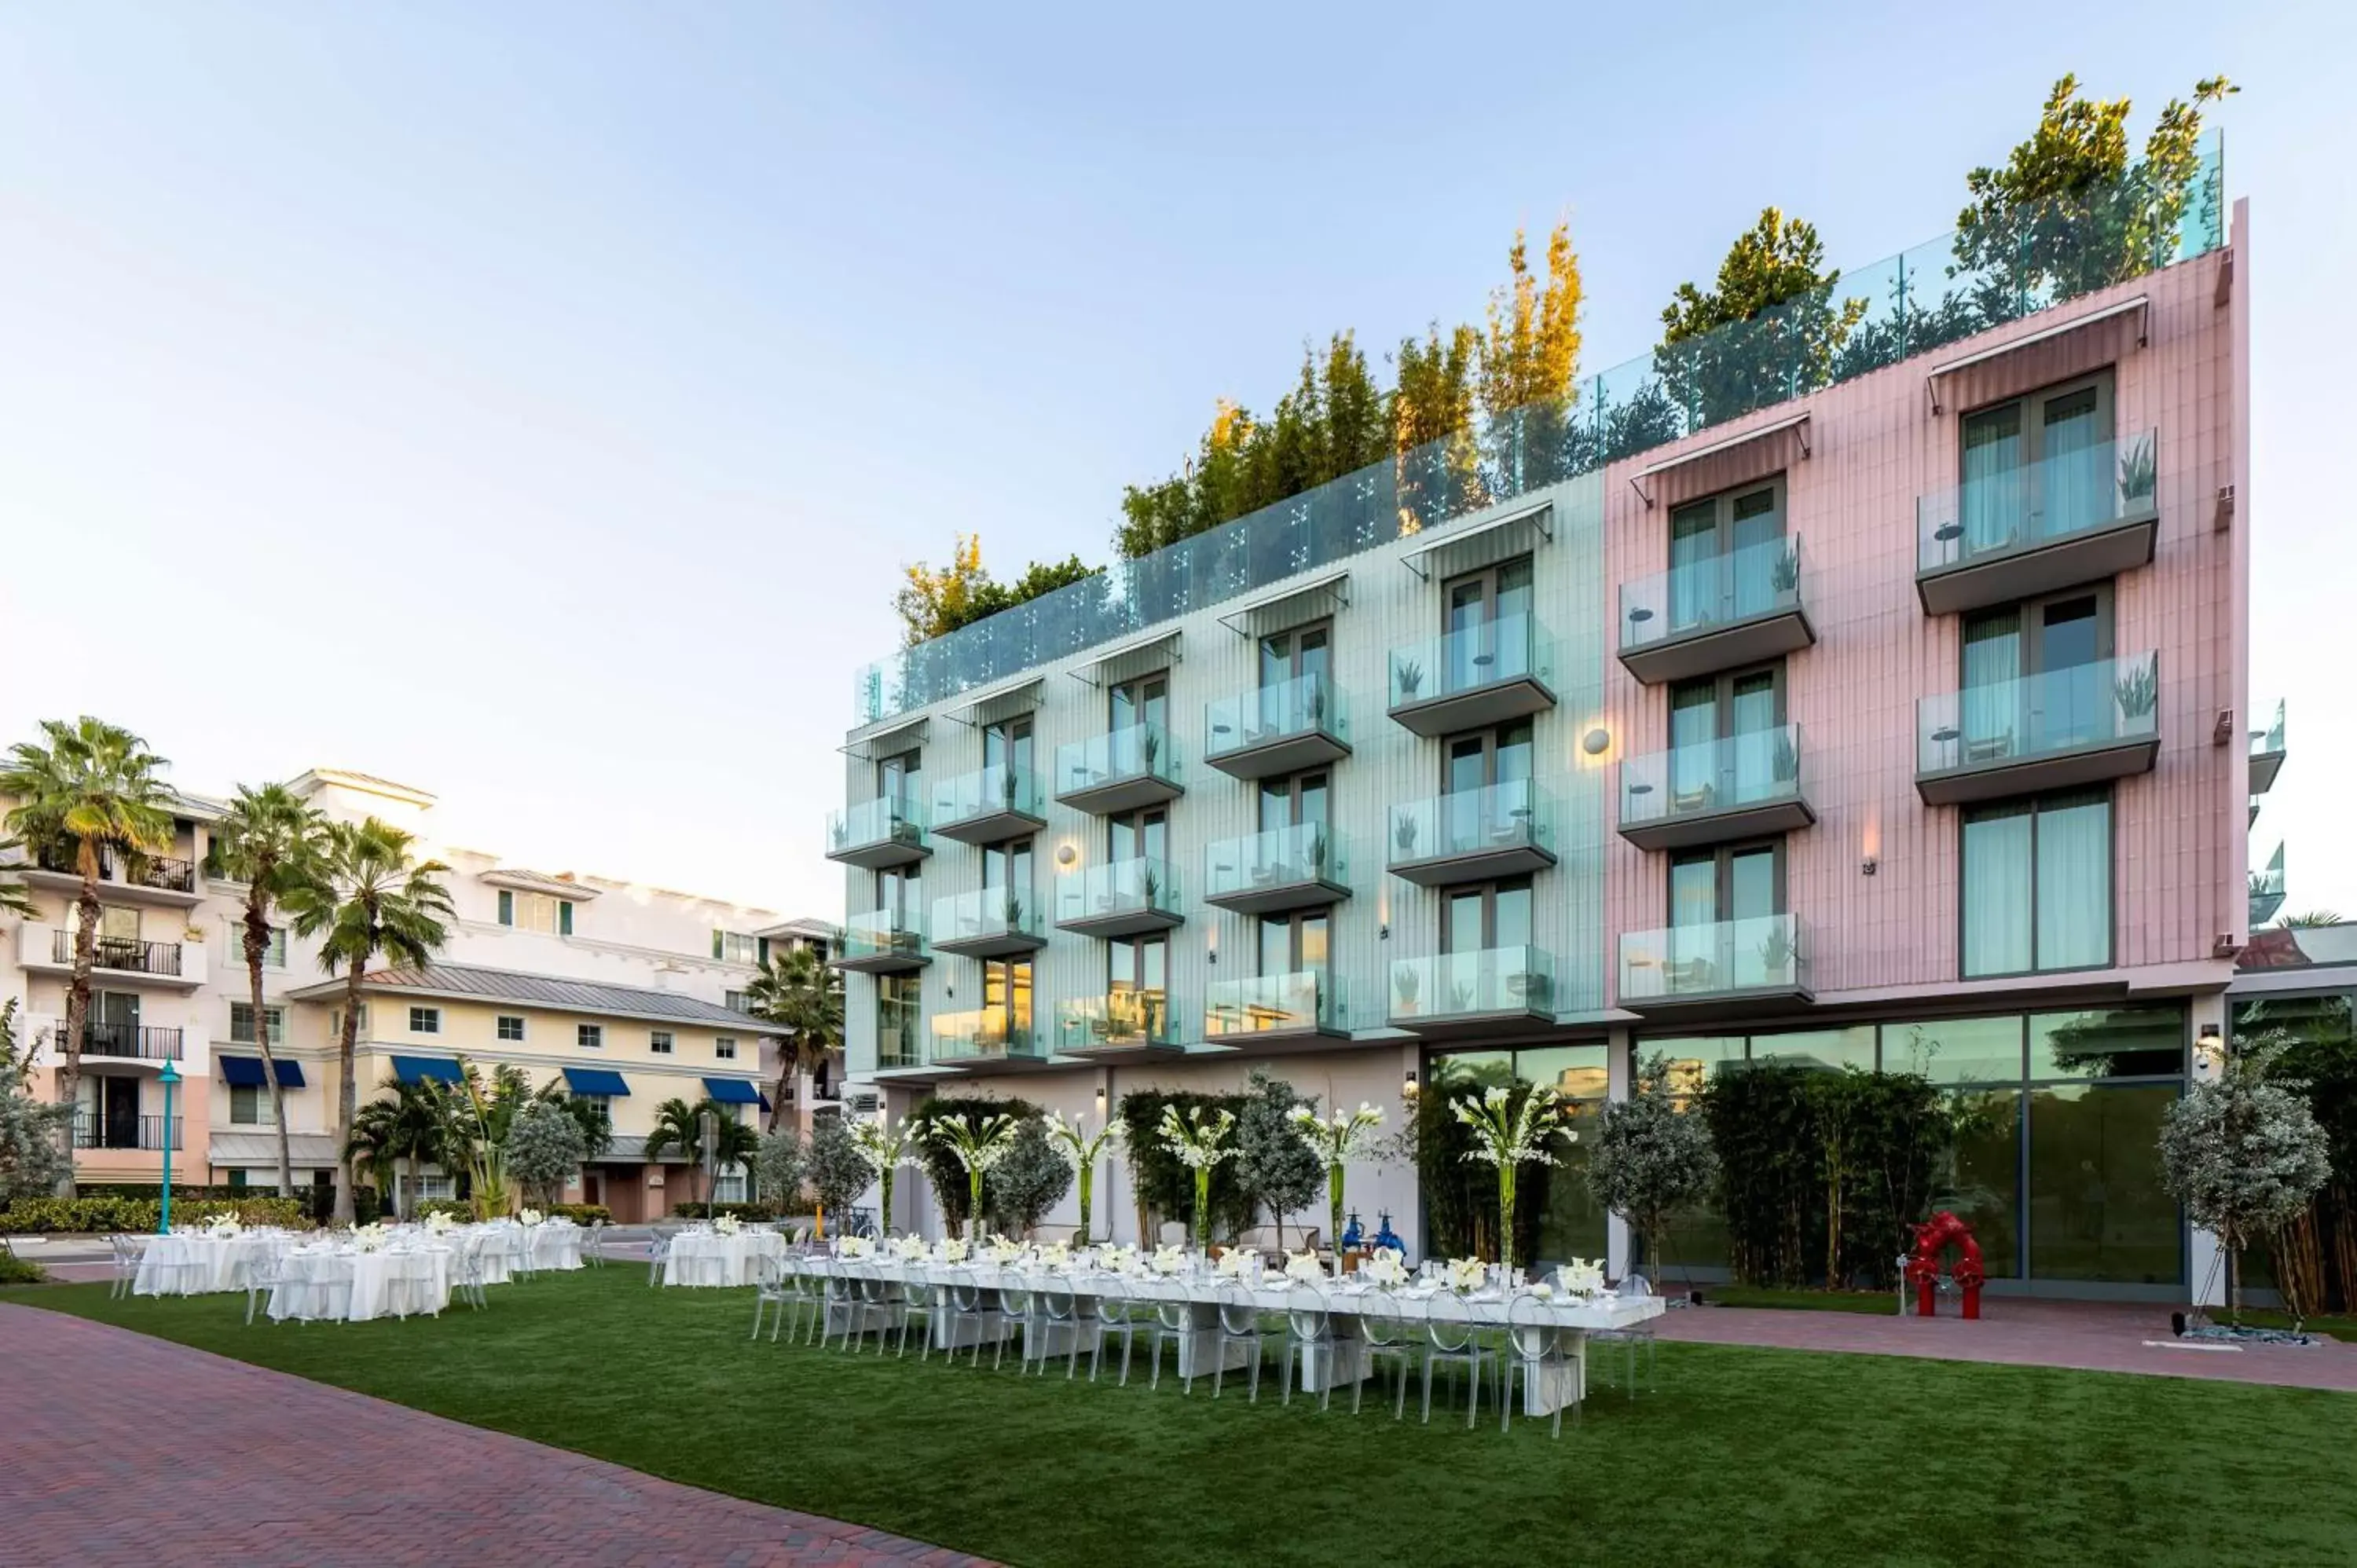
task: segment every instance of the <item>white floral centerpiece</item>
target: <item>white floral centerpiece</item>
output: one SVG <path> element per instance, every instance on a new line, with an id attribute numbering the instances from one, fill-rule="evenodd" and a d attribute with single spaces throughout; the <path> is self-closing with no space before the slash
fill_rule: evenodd
<path id="1" fill-rule="evenodd" d="M 424 1224 L 428 1232 L 437 1236 L 444 1235 L 456 1227 L 456 1217 L 447 1210 L 437 1210 L 425 1217 Z"/>
<path id="2" fill-rule="evenodd" d="M 1333 1243 L 1335 1273 L 1339 1279 L 1344 1265 L 1341 1244 L 1345 1213 L 1344 1188 L 1346 1163 L 1365 1160 L 1372 1156 L 1375 1130 L 1384 1122 L 1384 1112 L 1363 1101 L 1356 1111 L 1337 1110 L 1329 1116 L 1322 1117 L 1309 1106 L 1296 1106 L 1290 1119 L 1296 1130 L 1326 1167 L 1329 1184 L 1330 1238 Z"/>
<path id="3" fill-rule="evenodd" d="M 883 1229 L 888 1230 L 892 1222 L 895 1178 L 898 1169 L 917 1166 L 920 1161 L 915 1148 L 918 1135 L 904 1116 L 895 1124 L 888 1124 L 885 1112 L 880 1108 L 873 1119 L 856 1119 L 851 1126 L 855 1152 L 879 1181 Z"/>
<path id="4" fill-rule="evenodd" d="M 737 1216 L 724 1213 L 714 1219 L 712 1228 L 716 1234 L 725 1237 L 735 1237 L 741 1231 L 741 1221 Z"/>
<path id="5" fill-rule="evenodd" d="M 544 1223 L 546 1216 L 541 1210 L 526 1207 L 518 1215 L 519 1223 L 527 1228 L 536 1228 Z"/>
<path id="6" fill-rule="evenodd" d="M 906 1264 L 925 1261 L 930 1251 L 929 1244 L 920 1236 L 912 1234 L 892 1239 L 888 1243 L 888 1253 L 894 1259 Z"/>
<path id="7" fill-rule="evenodd" d="M 1448 1288 L 1461 1294 L 1478 1290 L 1487 1280 L 1489 1265 L 1478 1257 L 1450 1259 L 1445 1266 L 1443 1279 Z"/>
<path id="8" fill-rule="evenodd" d="M 989 1237 L 983 1252 L 989 1262 L 1002 1268 L 1014 1265 L 1024 1258 L 1028 1250 L 1023 1244 L 1000 1234 L 994 1233 Z"/>
<path id="9" fill-rule="evenodd" d="M 1069 1270 L 1074 1263 L 1073 1251 L 1069 1243 L 1061 1240 L 1039 1248 L 1038 1258 L 1040 1264 L 1049 1270 L 1061 1272 Z"/>
<path id="10" fill-rule="evenodd" d="M 1556 1292 L 1553 1285 L 1544 1282 L 1539 1282 L 1530 1286 L 1528 1292 L 1531 1296 L 1541 1301 L 1551 1301 Z"/>
<path id="11" fill-rule="evenodd" d="M 1194 1190 L 1193 1237 L 1197 1251 L 1208 1252 L 1211 1236 L 1210 1187 L 1213 1167 L 1239 1153 L 1236 1146 L 1224 1142 L 1238 1122 L 1234 1112 L 1222 1109 L 1207 1118 L 1203 1107 L 1192 1107 L 1182 1121 L 1175 1105 L 1165 1105 L 1157 1132 L 1165 1147 L 1192 1172 Z"/>
<path id="12" fill-rule="evenodd" d="M 1165 1275 L 1176 1275 L 1185 1267 L 1187 1253 L 1183 1246 L 1158 1246 L 1151 1258 L 1151 1266 L 1154 1272 Z"/>
<path id="13" fill-rule="evenodd" d="M 1455 1119 L 1472 1130 L 1476 1146 L 1462 1156 L 1467 1161 L 1491 1164 L 1498 1172 L 1501 1228 L 1500 1263 L 1511 1275 L 1514 1270 L 1513 1227 L 1518 1169 L 1527 1164 L 1552 1165 L 1559 1163 L 1548 1145 L 1555 1136 L 1577 1143 L 1577 1133 L 1563 1124 L 1565 1107 L 1553 1090 L 1534 1086 L 1519 1091 L 1494 1086 L 1478 1096 L 1469 1093 L 1450 1102 Z"/>
<path id="14" fill-rule="evenodd" d="M 1606 1289 L 1605 1267 L 1603 1260 L 1586 1260 L 1574 1258 L 1560 1265 L 1557 1271 L 1557 1281 L 1567 1296 L 1593 1297 L 1604 1294 Z"/>
<path id="15" fill-rule="evenodd" d="M 355 1228 L 351 1234 L 352 1243 L 361 1252 L 373 1252 L 382 1250 L 389 1239 L 385 1227 L 380 1222 L 371 1222 Z"/>
<path id="16" fill-rule="evenodd" d="M 1380 1248 L 1361 1262 L 1357 1273 L 1361 1279 L 1385 1288 L 1397 1288 L 1405 1284 L 1409 1275 L 1403 1255 L 1391 1248 Z"/>
<path id="17" fill-rule="evenodd" d="M 945 1116 L 931 1124 L 928 1138 L 953 1156 L 967 1174 L 969 1186 L 968 1224 L 970 1234 L 978 1240 L 982 1235 L 985 1174 L 1011 1150 L 1021 1128 L 1014 1113 L 1001 1114 Z"/>
<path id="18" fill-rule="evenodd" d="M 213 1218 L 207 1226 L 207 1234 L 211 1238 L 222 1240 L 234 1239 L 242 1233 L 242 1227 L 233 1213 L 223 1213 Z"/>
<path id="19" fill-rule="evenodd" d="M 1110 1121 L 1094 1135 L 1085 1133 L 1085 1117 L 1076 1115 L 1071 1122 L 1066 1122 L 1060 1111 L 1051 1111 L 1046 1123 L 1049 1136 L 1072 1167 L 1077 1176 L 1081 1238 L 1084 1244 L 1092 1238 L 1092 1216 L 1093 1178 L 1098 1162 L 1119 1141 L 1122 1123 Z"/>
<path id="20" fill-rule="evenodd" d="M 1243 1277 L 1246 1272 L 1245 1266 L 1247 1258 L 1254 1255 L 1246 1249 L 1240 1247 L 1231 1247 L 1221 1254 L 1217 1261 L 1216 1271 L 1221 1277 Z"/>
<path id="21" fill-rule="evenodd" d="M 1138 1261 L 1138 1250 L 1134 1246 L 1114 1242 L 1108 1242 L 1097 1249 L 1096 1259 L 1098 1265 L 1108 1273 L 1118 1274 L 1134 1272 Z"/>
<path id="22" fill-rule="evenodd" d="M 846 1236 L 839 1240 L 839 1257 L 849 1260 L 860 1260 L 873 1257 L 875 1252 L 875 1243 L 867 1238 Z"/>
<path id="23" fill-rule="evenodd" d="M 1321 1283 L 1325 1276 L 1325 1267 L 1314 1250 L 1307 1250 L 1300 1252 L 1288 1254 L 1284 1272 L 1288 1279 L 1300 1282 Z"/>
<path id="24" fill-rule="evenodd" d="M 940 1262 L 949 1264 L 959 1264 L 965 1262 L 969 1254 L 968 1243 L 963 1239 L 954 1237 L 945 1237 L 935 1246 L 934 1254 Z"/>

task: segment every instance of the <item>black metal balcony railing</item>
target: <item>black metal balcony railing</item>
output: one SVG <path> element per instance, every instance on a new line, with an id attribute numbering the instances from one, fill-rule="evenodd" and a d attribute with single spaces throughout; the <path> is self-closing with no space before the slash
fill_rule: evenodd
<path id="1" fill-rule="evenodd" d="M 104 881 L 181 893 L 194 893 L 196 868 L 192 859 L 143 855 L 135 865 L 112 850 L 100 851 L 100 875 Z M 63 875 L 80 875 L 74 851 L 51 846 L 38 853 L 34 862 L 40 870 Z"/>
<path id="2" fill-rule="evenodd" d="M 74 1132 L 75 1147 L 84 1149 L 124 1149 L 161 1150 L 166 1147 L 167 1119 L 160 1115 L 97 1115 L 84 1112 L 77 1114 Z M 169 1147 L 176 1152 L 182 1147 L 182 1117 L 169 1118 Z"/>
<path id="3" fill-rule="evenodd" d="M 84 1026 L 82 1050 L 87 1055 L 158 1061 L 181 1059 L 182 1054 L 182 1030 L 178 1028 L 88 1021 Z"/>
<path id="4" fill-rule="evenodd" d="M 131 939 L 99 937 L 94 942 L 94 962 L 99 969 L 178 977 L 182 973 L 182 953 L 178 943 L 150 942 Z M 73 933 L 60 928 L 53 932 L 52 962 L 68 964 L 73 961 Z"/>

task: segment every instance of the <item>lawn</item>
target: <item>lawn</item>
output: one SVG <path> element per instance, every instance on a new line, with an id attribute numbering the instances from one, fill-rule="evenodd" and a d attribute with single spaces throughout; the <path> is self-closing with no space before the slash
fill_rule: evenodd
<path id="1" fill-rule="evenodd" d="M 1584 1428 L 1551 1442 L 1542 1423 L 1467 1430 L 1437 1410 L 1431 1427 L 1336 1409 L 1228 1395 L 1080 1384 L 991 1370 L 748 1341 L 749 1291 L 649 1291 L 636 1268 L 608 1268 L 493 1289 L 490 1311 L 361 1326 L 242 1326 L 242 1297 L 111 1301 L 101 1285 L 9 1290 L 0 1299 L 75 1313 L 749 1498 L 824 1513 L 1019 1563 L 1075 1565 L 1534 1563 L 2344 1563 L 2357 1556 L 2357 1491 L 2346 1484 L 2357 1437 L 2357 1397 L 2315 1391 L 1903 1359 L 1663 1345 L 1657 1387 L 1631 1402 L 1618 1390 L 1595 1389 Z"/>

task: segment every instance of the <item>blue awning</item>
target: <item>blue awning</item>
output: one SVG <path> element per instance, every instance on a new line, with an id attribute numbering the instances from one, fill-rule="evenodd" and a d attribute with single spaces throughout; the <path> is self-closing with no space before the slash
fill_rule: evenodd
<path id="1" fill-rule="evenodd" d="M 216 1058 L 225 1079 L 231 1087 L 263 1087 L 266 1082 L 263 1062 L 257 1058 L 224 1055 Z"/>
<path id="2" fill-rule="evenodd" d="M 759 1103 L 761 1111 L 765 1113 L 772 1112 L 773 1107 L 765 1092 L 759 1095 Z"/>
<path id="3" fill-rule="evenodd" d="M 281 1089 L 298 1090 L 306 1087 L 306 1080 L 300 1063 L 290 1060 L 273 1058 L 273 1066 Z"/>
<path id="4" fill-rule="evenodd" d="M 457 1062 L 453 1059 L 402 1056 L 395 1055 L 390 1058 L 398 1081 L 407 1083 L 435 1080 L 455 1084 L 462 1080 Z"/>
<path id="5" fill-rule="evenodd" d="M 572 1093 L 588 1096 L 627 1097 L 630 1093 L 623 1078 L 619 1072 L 609 1069 L 567 1066 L 563 1070 Z"/>
<path id="6" fill-rule="evenodd" d="M 708 1097 L 722 1104 L 759 1104 L 760 1097 L 753 1083 L 742 1079 L 707 1077 L 703 1079 Z"/>

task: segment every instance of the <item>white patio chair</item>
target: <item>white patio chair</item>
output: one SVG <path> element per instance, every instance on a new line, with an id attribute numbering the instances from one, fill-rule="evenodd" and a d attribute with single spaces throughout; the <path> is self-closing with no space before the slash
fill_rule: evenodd
<path id="1" fill-rule="evenodd" d="M 1192 1383 L 1197 1373 L 1196 1359 L 1189 1347 L 1196 1331 L 1191 1301 L 1181 1295 L 1155 1297 L 1151 1338 L 1154 1367 L 1148 1389 L 1157 1389 L 1165 1344 L 1177 1343 L 1180 1357 L 1185 1365 L 1183 1391 L 1191 1395 Z"/>
<path id="2" fill-rule="evenodd" d="M 877 1354 L 882 1354 L 888 1333 L 898 1326 L 899 1305 L 893 1293 L 894 1286 L 873 1262 L 856 1265 L 852 1272 L 854 1322 L 845 1336 L 845 1350 L 856 1351 L 857 1342 L 872 1330 L 876 1335 Z"/>
<path id="3" fill-rule="evenodd" d="M 486 1306 L 484 1257 L 486 1239 L 480 1232 L 461 1235 L 453 1249 L 449 1264 L 452 1293 L 457 1298 L 467 1302 L 479 1311 Z"/>
<path id="4" fill-rule="evenodd" d="M 672 1257 L 673 1235 L 658 1227 L 651 1235 L 648 1254 L 649 1273 L 647 1283 L 651 1288 L 662 1283 Z"/>
<path id="5" fill-rule="evenodd" d="M 588 1265 L 601 1268 L 608 1261 L 604 1252 L 604 1246 L 609 1228 L 608 1220 L 594 1219 L 586 1229 L 582 1240 L 582 1257 Z"/>
<path id="6" fill-rule="evenodd" d="M 134 1288 L 140 1264 L 144 1259 L 149 1238 L 124 1234 L 109 1235 L 112 1269 L 110 1296 L 115 1298 L 130 1295 Z"/>
<path id="7" fill-rule="evenodd" d="M 1575 1425 L 1578 1424 L 1581 1396 L 1574 1361 L 1563 1351 L 1562 1334 L 1542 1299 L 1526 1292 L 1515 1294 L 1508 1305 L 1506 1345 L 1501 1359 L 1501 1433 L 1509 1429 L 1513 1407 L 1514 1375 L 1521 1371 L 1527 1399 L 1532 1390 L 1561 1374 L 1576 1374 L 1559 1379 L 1569 1390 L 1554 1409 L 1553 1436 L 1560 1438 L 1563 1404 L 1574 1406 Z"/>
<path id="8" fill-rule="evenodd" d="M 241 1266 L 242 1284 L 247 1295 L 245 1324 L 252 1326 L 258 1308 L 265 1306 L 271 1296 L 286 1277 L 285 1258 L 290 1244 L 285 1238 L 277 1238 L 265 1249 L 243 1261 Z"/>

